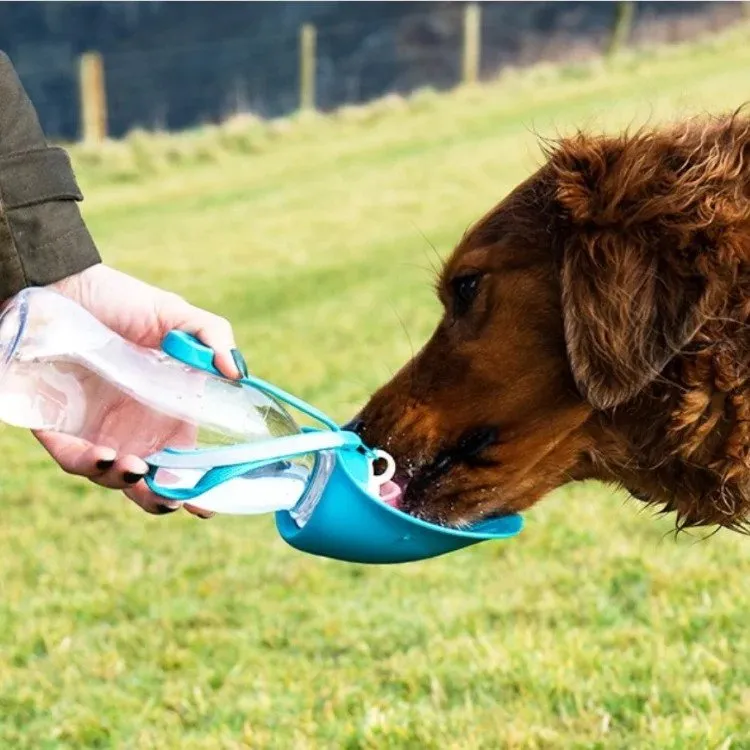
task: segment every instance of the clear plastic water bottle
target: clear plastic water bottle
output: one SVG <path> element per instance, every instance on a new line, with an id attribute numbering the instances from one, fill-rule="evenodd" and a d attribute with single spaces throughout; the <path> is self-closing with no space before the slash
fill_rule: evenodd
<path id="1" fill-rule="evenodd" d="M 144 458 L 165 448 L 197 450 L 250 443 L 299 434 L 301 429 L 282 404 L 268 394 L 187 365 L 160 351 L 137 346 L 110 330 L 80 306 L 56 292 L 39 288 L 23 290 L 7 304 L 0 317 L 0 421 L 20 427 L 64 433 Z M 210 510 L 259 513 L 292 509 L 299 500 L 315 468 L 318 483 L 327 481 L 326 463 L 309 454 L 295 456 L 239 478 L 201 496 L 192 504 Z M 192 487 L 203 472 L 193 469 L 159 469 L 159 482 L 176 487 Z"/>

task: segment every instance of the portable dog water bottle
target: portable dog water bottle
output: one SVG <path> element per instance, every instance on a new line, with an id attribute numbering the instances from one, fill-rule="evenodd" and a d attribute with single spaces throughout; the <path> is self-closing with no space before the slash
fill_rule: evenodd
<path id="1" fill-rule="evenodd" d="M 389 455 L 364 445 L 358 435 L 341 429 L 322 412 L 275 386 L 251 375 L 238 382 L 224 379 L 213 366 L 213 351 L 186 333 L 174 331 L 165 336 L 161 352 L 135 346 L 113 333 L 76 304 L 50 291 L 37 289 L 21 292 L 0 315 L 0 419 L 14 425 L 65 432 L 143 456 L 151 469 L 145 479 L 153 493 L 215 512 L 240 515 L 274 512 L 279 535 L 292 547 L 316 555 L 352 562 L 385 564 L 427 559 L 487 540 L 517 536 L 523 525 L 519 515 L 494 518 L 467 529 L 445 528 L 419 520 L 388 505 L 380 496 L 380 487 L 393 475 L 393 462 Z M 284 405 L 311 416 L 321 427 L 300 429 Z M 384 458 L 388 470 L 377 476 L 373 467 L 377 458 Z M 138 417 L 125 426 L 115 418 L 120 413 Z"/>

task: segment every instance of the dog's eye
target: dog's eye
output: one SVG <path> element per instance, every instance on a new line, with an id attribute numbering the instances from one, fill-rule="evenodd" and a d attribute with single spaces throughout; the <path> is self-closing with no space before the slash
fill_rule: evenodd
<path id="1" fill-rule="evenodd" d="M 479 272 L 456 277 L 451 281 L 451 285 L 453 296 L 453 311 L 454 317 L 459 317 L 467 313 L 477 296 L 482 276 Z"/>

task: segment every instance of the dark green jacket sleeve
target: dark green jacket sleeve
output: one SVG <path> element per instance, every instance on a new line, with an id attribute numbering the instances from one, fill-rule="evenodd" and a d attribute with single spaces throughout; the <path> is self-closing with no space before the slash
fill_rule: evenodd
<path id="1" fill-rule="evenodd" d="M 101 261 L 94 243 L 82 219 L 77 203 L 83 199 L 66 152 L 62 149 L 48 146 L 34 108 L 25 91 L 8 56 L 0 51 L 0 302 L 26 287 L 48 285 Z"/>

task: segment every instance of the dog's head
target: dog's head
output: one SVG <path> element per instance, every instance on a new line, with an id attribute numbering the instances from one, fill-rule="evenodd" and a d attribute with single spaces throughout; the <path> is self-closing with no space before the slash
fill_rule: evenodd
<path id="1" fill-rule="evenodd" d="M 524 509 L 565 481 L 593 477 L 622 481 L 633 491 L 675 506 L 674 494 L 647 464 L 682 461 L 680 447 L 691 443 L 691 460 L 706 452 L 705 463 L 715 462 L 729 435 L 695 437 L 717 406 L 704 404 L 708 379 L 716 390 L 715 371 L 697 384 L 703 410 L 684 404 L 690 368 L 714 345 L 709 323 L 724 314 L 737 319 L 743 262 L 750 262 L 750 124 L 735 117 L 710 123 L 615 138 L 578 136 L 550 147 L 547 163 L 467 232 L 444 267 L 437 288 L 445 313 L 421 352 L 373 396 L 355 422 L 366 443 L 390 450 L 400 468 L 401 506 L 412 514 L 457 526 L 483 517 Z"/>

